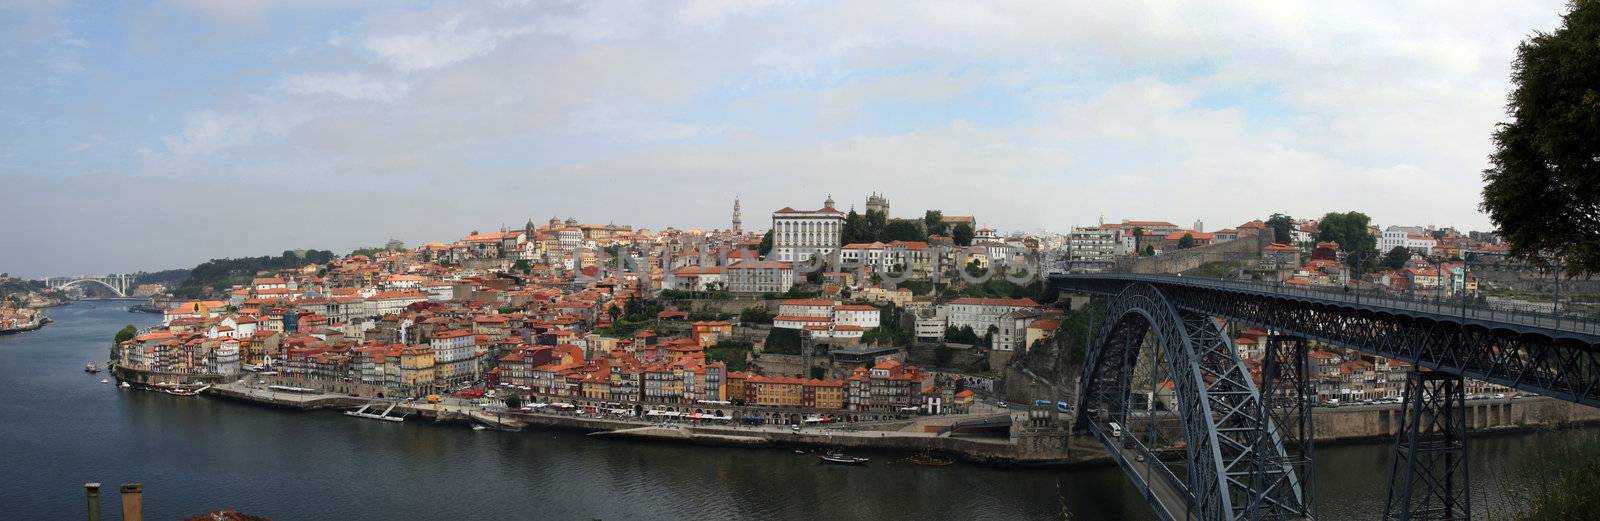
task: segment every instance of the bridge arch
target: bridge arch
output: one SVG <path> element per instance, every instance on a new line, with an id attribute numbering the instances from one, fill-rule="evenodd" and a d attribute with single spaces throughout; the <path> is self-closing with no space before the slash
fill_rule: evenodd
<path id="1" fill-rule="evenodd" d="M 70 287 L 81 285 L 85 283 L 96 283 L 110 290 L 119 297 L 128 297 L 127 293 L 123 290 L 104 281 L 97 279 L 77 279 L 62 284 L 55 288 L 64 291 Z"/>
<path id="2" fill-rule="evenodd" d="M 1250 373 L 1217 322 L 1209 316 L 1176 308 L 1155 286 L 1134 283 L 1108 298 L 1106 312 L 1097 340 L 1089 346 L 1079 395 L 1079 427 L 1098 437 L 1164 519 L 1228 520 L 1265 517 L 1304 511 L 1302 489 L 1293 469 L 1287 465 L 1283 444 L 1261 400 Z M 1150 365 L 1164 369 L 1171 378 L 1184 443 L 1183 480 L 1161 462 L 1152 447 L 1144 447 L 1131 432 L 1117 436 L 1128 422 L 1135 372 L 1142 349 L 1164 352 L 1165 363 Z M 1136 455 L 1142 455 L 1147 463 L 1135 462 Z"/>

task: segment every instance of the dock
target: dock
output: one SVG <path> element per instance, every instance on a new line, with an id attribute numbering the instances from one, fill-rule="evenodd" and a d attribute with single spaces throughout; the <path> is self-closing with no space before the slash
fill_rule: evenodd
<path id="1" fill-rule="evenodd" d="M 392 402 L 380 402 L 363 405 L 359 410 L 343 412 L 345 415 L 349 416 L 380 420 L 398 422 L 403 422 L 405 418 L 404 414 L 393 416 L 389 414 L 396 408 L 397 404 Z M 383 407 L 388 406 L 382 412 L 374 413 L 369 411 L 369 409 L 375 409 L 379 407 Z"/>

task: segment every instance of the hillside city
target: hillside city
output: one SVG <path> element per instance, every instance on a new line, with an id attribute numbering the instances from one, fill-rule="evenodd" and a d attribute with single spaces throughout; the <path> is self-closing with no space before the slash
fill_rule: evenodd
<path id="1" fill-rule="evenodd" d="M 154 374 L 167 385 L 204 376 L 228 382 L 256 372 L 285 387 L 374 398 L 493 397 L 526 410 L 551 404 L 592 410 L 695 414 L 709 406 L 740 407 L 745 418 L 799 411 L 832 421 L 962 413 L 1015 379 L 1071 386 L 1086 334 L 1092 334 L 1083 297 L 1052 293 L 1041 277 L 1046 273 L 1124 271 L 1251 279 L 1295 287 L 1475 302 L 1484 299 L 1479 272 L 1504 264 L 1505 246 L 1491 234 L 1406 225 L 1378 227 L 1356 212 L 1298 221 L 1278 214 L 1220 229 L 1132 219 L 1078 226 L 1059 234 L 997 231 L 971 216 L 929 211 L 918 217 L 893 217 L 887 196 L 872 193 L 863 212 L 840 210 L 830 195 L 817 209 L 771 211 L 769 232 L 747 231 L 737 199 L 727 229 L 645 229 L 559 218 L 407 248 L 397 242 L 341 257 L 325 254 L 265 271 L 232 275 L 237 282 L 206 298 L 176 299 L 161 284 L 141 284 L 134 294 L 149 297 L 163 317 L 161 326 L 120 336 L 110 361 L 124 370 Z M 1400 401 L 1407 363 L 1317 345 L 1311 354 L 1317 402 L 1327 405 Z M 1267 332 L 1255 327 L 1231 327 L 1235 348 L 1258 376 Z M 1166 379 L 1141 396 L 1159 410 L 1173 407 L 1172 383 Z M 25 322 L 32 312 L 7 302 L 0 324 Z M 1505 394 L 1507 389 L 1473 381 L 1469 395 Z M 61 296 L 48 290 L 29 293 L 37 299 Z"/>

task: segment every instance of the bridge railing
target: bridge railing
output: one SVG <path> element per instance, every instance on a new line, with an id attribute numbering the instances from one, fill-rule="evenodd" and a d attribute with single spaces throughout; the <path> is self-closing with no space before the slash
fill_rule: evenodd
<path id="1" fill-rule="evenodd" d="M 1222 290 L 1310 298 L 1338 303 L 1386 308 L 1489 321 L 1504 322 L 1535 327 L 1590 334 L 1600 334 L 1600 320 L 1591 315 L 1571 312 L 1556 312 L 1553 305 L 1525 305 L 1502 302 L 1479 302 L 1471 298 L 1409 295 L 1392 293 L 1384 290 L 1334 287 L 1303 287 L 1278 283 L 1159 274 L 1101 273 L 1097 274 L 1074 275 L 1070 274 L 1064 277 L 1098 277 L 1158 283 L 1178 284 Z"/>

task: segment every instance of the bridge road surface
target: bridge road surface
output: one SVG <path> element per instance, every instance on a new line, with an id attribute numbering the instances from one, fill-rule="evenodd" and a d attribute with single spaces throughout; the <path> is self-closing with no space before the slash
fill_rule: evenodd
<path id="1" fill-rule="evenodd" d="M 1157 458 L 1148 457 L 1142 462 L 1135 460 L 1140 451 L 1136 448 L 1124 448 L 1120 438 L 1114 438 L 1106 435 L 1101 424 L 1096 423 L 1096 435 L 1106 442 L 1109 449 L 1118 453 L 1118 457 L 1132 470 L 1135 478 L 1143 481 L 1149 491 L 1166 511 L 1164 519 L 1194 521 L 1198 521 L 1198 517 L 1189 507 L 1186 494 L 1177 488 L 1156 470 L 1157 466 L 1164 465 Z"/>

